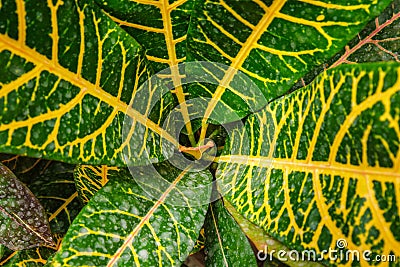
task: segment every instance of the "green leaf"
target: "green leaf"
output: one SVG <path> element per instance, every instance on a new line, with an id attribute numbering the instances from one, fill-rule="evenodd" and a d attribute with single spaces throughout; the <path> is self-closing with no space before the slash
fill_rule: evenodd
<path id="1" fill-rule="evenodd" d="M 219 200 L 211 204 L 206 218 L 205 225 L 206 245 L 205 243 L 206 263 L 207 266 L 256 266 L 256 260 L 252 249 L 245 235 L 237 223 L 225 208 L 221 200 Z"/>
<path id="2" fill-rule="evenodd" d="M 54 243 L 44 210 L 37 199 L 27 187 L 21 183 L 9 169 L 0 163 L 0 220 L 1 224 L 0 231 L 0 243 L 13 250 L 21 250 L 46 244 L 51 245 Z"/>
<path id="3" fill-rule="evenodd" d="M 365 28 L 338 53 L 332 58 L 303 77 L 294 87 L 294 89 L 302 87 L 305 84 L 309 84 L 317 75 L 325 70 L 325 69 L 335 67 L 344 63 L 349 64 L 384 61 L 395 61 L 400 62 L 399 56 L 400 50 L 400 0 L 395 0 L 376 18 L 368 23 Z"/>
<path id="4" fill-rule="evenodd" d="M 43 2 L 15 1 L 11 0 L 1 6 L 1 11 L 11 15 L 2 15 L 0 21 L 0 72 L 0 151 L 59 160 L 72 163 L 81 163 L 123 165 L 122 151 L 133 160 L 147 159 L 142 150 L 127 150 L 131 136 L 136 145 L 145 145 L 150 159 L 155 160 L 165 158 L 160 149 L 169 145 L 178 146 L 178 142 L 159 126 L 164 111 L 168 106 L 169 101 L 160 101 L 155 110 L 147 110 L 147 104 L 159 101 L 164 93 L 162 89 L 156 86 L 137 89 L 151 74 L 143 51 L 138 43 L 89 1 L 76 1 L 72 0 Z M 125 114 L 127 114 L 127 123 L 132 126 L 123 140 L 122 130 Z M 168 94 L 163 99 L 168 100 Z"/>
<path id="5" fill-rule="evenodd" d="M 195 6 L 188 35 L 188 52 L 187 57 L 189 61 L 206 61 L 222 63 L 246 74 L 253 80 L 268 101 L 284 94 L 302 76 L 331 57 L 345 45 L 353 36 L 357 34 L 368 21 L 379 14 L 390 1 L 378 1 L 368 0 L 337 3 L 305 0 L 297 1 L 213 1 L 200 1 Z M 212 98 L 205 112 L 205 119 L 209 119 L 211 114 L 227 106 L 238 113 L 242 117 L 256 110 L 265 103 L 262 97 L 255 98 L 253 90 L 249 90 L 237 85 L 240 81 L 235 80 L 236 74 L 231 71 L 226 71 L 218 86 L 191 86 L 189 90 L 192 97 L 203 97 Z"/>
<path id="6" fill-rule="evenodd" d="M 194 254 L 200 251 L 204 248 L 205 242 L 205 237 L 204 226 L 200 231 L 198 237 L 192 250 L 190 254 Z"/>
<path id="7" fill-rule="evenodd" d="M 164 191 L 158 199 L 153 199 L 130 177 L 122 177 L 110 180 L 106 185 L 95 194 L 76 219 L 64 239 L 60 249 L 51 262 L 51 266 L 79 266 L 83 265 L 98 266 L 156 266 L 176 266 L 183 262 L 192 249 L 204 220 L 205 212 L 208 205 L 192 206 L 189 202 L 187 206 L 175 206 L 169 201 L 179 201 L 182 197 L 181 192 L 177 186 L 189 183 L 201 185 L 211 182 L 211 175 L 205 171 L 197 172 L 180 171 L 178 176 L 172 176 L 178 170 L 172 171 L 164 167 L 163 169 L 171 182 L 170 186 Z M 208 199 L 211 192 L 205 192 L 197 197 Z M 144 172 L 150 167 L 146 166 L 142 171 Z"/>
<path id="8" fill-rule="evenodd" d="M 1 244 L 0 245 L 0 258 L 1 260 L 4 254 L 5 246 Z"/>
<path id="9" fill-rule="evenodd" d="M 375 64 L 344 65 L 323 73 L 310 85 L 287 96 L 274 101 L 265 109 L 249 117 L 244 130 L 235 132 L 226 145 L 224 155 L 220 157 L 217 174 L 222 192 L 235 208 L 249 220 L 264 229 L 269 234 L 293 249 L 314 249 L 319 256 L 323 250 L 336 247 L 337 240 L 345 238 L 348 244 L 347 249 L 371 250 L 374 255 L 400 255 L 399 212 L 400 126 L 400 64 Z M 247 133 L 248 139 L 243 138 Z"/>
<path id="10" fill-rule="evenodd" d="M 74 178 L 80 200 L 85 204 L 89 202 L 93 195 L 100 189 L 111 179 L 120 176 L 122 171 L 126 176 L 126 169 L 116 167 L 112 167 L 104 165 L 99 166 L 85 165 L 77 165 L 74 171 Z"/>
<path id="11" fill-rule="evenodd" d="M 186 129 L 193 146 L 195 144 L 192 126 L 190 118 L 184 90 L 179 70 L 173 67 L 180 63 L 184 62 L 186 58 L 186 36 L 189 25 L 189 21 L 194 0 L 158 1 L 125 0 L 121 1 L 109 0 L 96 0 L 96 2 L 110 17 L 139 42 L 146 50 L 146 56 L 154 70 L 158 72 L 171 67 L 171 72 L 167 74 L 163 74 L 163 79 L 165 83 L 170 83 L 177 100 L 180 105 L 183 118 L 186 123 Z"/>
<path id="12" fill-rule="evenodd" d="M 65 234 L 75 218 L 83 207 L 79 200 L 74 181 L 72 170 L 66 171 L 62 169 L 54 170 L 40 176 L 36 181 L 29 185 L 30 190 L 35 194 L 45 209 L 47 214 L 48 220 L 53 233 Z M 59 166 L 56 163 L 55 166 Z"/>
<path id="13" fill-rule="evenodd" d="M 28 266 L 37 267 L 44 266 L 47 262 L 50 257 L 56 252 L 58 247 L 61 242 L 61 237 L 56 233 L 54 237 L 57 245 L 52 247 L 45 246 L 34 248 L 18 251 L 11 253 L 7 258 L 0 262 L 0 266 L 10 267 L 19 266 Z"/>
<path id="14" fill-rule="evenodd" d="M 7 267 L 23 266 L 30 267 L 38 267 L 43 266 L 46 264 L 47 260 L 55 251 L 56 250 L 46 247 L 38 247 L 40 248 L 36 248 L 25 250 L 15 252 L 10 259 L 3 263 L 2 266 Z"/>
<path id="15" fill-rule="evenodd" d="M 145 1 L 137 0 L 129 1 L 125 0 L 121 1 L 109 0 L 96 0 L 96 2 L 110 17 L 139 42 L 146 50 L 146 56 L 155 70 L 157 72 L 169 67 L 176 65 L 184 61 L 186 56 L 186 36 L 189 25 L 190 15 L 194 0 L 166 1 Z"/>
<path id="16" fill-rule="evenodd" d="M 240 227 L 243 232 L 252 243 L 258 251 L 257 251 L 256 255 L 259 260 L 265 260 L 266 264 L 271 264 L 276 261 L 277 253 L 270 253 L 273 251 L 277 252 L 281 250 L 285 251 L 286 253 L 290 253 L 290 249 L 282 243 L 273 238 L 267 234 L 263 229 L 249 221 L 245 218 L 231 205 L 227 199 L 224 199 L 224 206 L 229 213 L 234 219 Z M 300 267 L 304 266 L 313 267 L 320 267 L 325 265 L 316 262 L 308 261 L 306 257 L 305 260 L 298 261 L 297 259 L 293 260 L 288 257 L 285 261 L 285 265 L 293 267 Z"/>

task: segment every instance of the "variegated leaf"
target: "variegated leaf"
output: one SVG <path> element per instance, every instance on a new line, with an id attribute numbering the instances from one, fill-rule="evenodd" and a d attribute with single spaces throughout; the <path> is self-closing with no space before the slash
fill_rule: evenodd
<path id="1" fill-rule="evenodd" d="M 400 181 L 399 177 L 400 161 L 400 64 L 361 64 L 352 66 L 342 66 L 323 73 L 309 86 L 273 102 L 265 109 L 248 118 L 245 130 L 236 132 L 228 142 L 224 155 L 220 157 L 217 176 L 220 180 L 220 187 L 234 207 L 249 220 L 264 228 L 268 233 L 293 249 L 313 249 L 318 255 L 330 248 L 335 249 L 337 240 L 345 239 L 349 250 L 372 250 L 372 259 L 377 255 L 400 255 L 399 212 Z M 251 138 L 241 139 L 246 134 Z"/>

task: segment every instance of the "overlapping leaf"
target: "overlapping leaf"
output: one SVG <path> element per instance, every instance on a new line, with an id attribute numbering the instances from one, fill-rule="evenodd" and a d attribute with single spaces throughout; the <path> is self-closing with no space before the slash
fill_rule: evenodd
<path id="1" fill-rule="evenodd" d="M 28 186 L 42 204 L 46 211 L 52 232 L 55 233 L 65 234 L 75 218 L 81 210 L 82 206 L 81 202 L 79 201 L 78 194 L 75 187 L 72 170 L 68 172 L 59 171 L 57 172 L 51 172 L 40 177 L 33 183 Z"/>
<path id="2" fill-rule="evenodd" d="M 218 173 L 221 189 L 235 208 L 249 220 L 262 227 L 271 235 L 294 249 L 313 249 L 318 253 L 329 248 L 336 249 L 336 240 L 343 238 L 348 242 L 347 249 L 372 250 L 374 255 L 400 255 L 399 212 L 400 181 L 399 177 L 400 159 L 400 64 L 375 64 L 340 66 L 324 73 L 309 86 L 271 103 L 266 109 L 251 116 L 247 121 L 245 130 L 236 132 L 226 146 L 225 155 L 220 157 Z M 242 142 L 246 133 L 249 137 L 250 143 Z"/>
<path id="3" fill-rule="evenodd" d="M 355 34 L 359 32 L 368 20 L 378 15 L 390 1 L 374 1 L 370 0 L 333 3 L 325 1 L 311 1 L 307 0 L 295 1 L 278 0 L 268 1 L 234 1 L 213 0 L 201 2 L 195 6 L 188 35 L 188 60 L 192 61 L 199 60 L 223 63 L 248 75 L 258 86 L 268 101 L 286 92 L 297 80 L 314 67 L 322 63 L 343 47 Z M 210 114 L 226 107 L 236 111 L 240 116 L 244 116 L 264 105 L 265 101 L 259 97 L 255 99 L 253 90 L 247 90 L 241 86 L 231 86 L 240 82 L 235 81 L 236 73 L 228 70 L 220 81 L 220 86 L 190 86 L 190 93 L 192 97 L 205 97 L 212 98 L 205 113 L 205 118 L 210 118 Z"/>
<path id="4" fill-rule="evenodd" d="M 117 23 L 140 43 L 146 50 L 146 56 L 148 60 L 152 62 L 152 65 L 156 72 L 160 71 L 183 62 L 186 57 L 186 36 L 189 25 L 190 15 L 194 0 L 165 1 L 161 0 L 153 1 L 144 1 L 140 0 L 128 1 L 96 0 L 96 3 Z"/>
<path id="5" fill-rule="evenodd" d="M 388 61 L 395 61 L 399 62 L 400 44 L 400 0 L 394 0 L 378 17 L 368 23 L 364 29 L 352 40 L 346 45 L 346 47 L 332 58 L 306 75 L 295 85 L 293 89 L 299 88 L 309 83 L 320 73 L 325 69 L 334 67 L 344 63 L 349 64 L 369 62 Z"/>
<path id="6" fill-rule="evenodd" d="M 205 243 L 206 262 L 207 266 L 214 266 L 218 267 L 223 266 L 227 267 L 230 266 L 256 266 L 256 260 L 252 249 L 249 242 L 237 223 L 225 209 L 221 200 L 211 203 L 206 219 L 205 223 L 206 245 Z"/>
<path id="7" fill-rule="evenodd" d="M 194 142 L 193 130 L 191 124 L 185 95 L 181 80 L 182 76 L 178 69 L 174 68 L 177 64 L 184 62 L 186 58 L 186 36 L 189 25 L 190 16 L 194 0 L 184 0 L 166 1 L 162 0 L 154 1 L 145 1 L 139 0 L 129 1 L 95 0 L 107 14 L 141 44 L 146 50 L 146 57 L 150 61 L 153 68 L 156 72 L 171 68 L 168 74 L 163 75 L 164 82 L 171 84 L 172 91 L 175 95 L 180 106 L 183 117 L 186 123 L 186 129 L 193 146 Z"/>
<path id="8" fill-rule="evenodd" d="M 51 262 L 51 266 L 79 266 L 83 265 L 102 266 L 175 266 L 183 262 L 192 249 L 204 220 L 205 212 L 208 205 L 192 206 L 190 202 L 185 206 L 174 206 L 170 201 L 184 200 L 185 196 L 177 187 L 188 183 L 192 186 L 206 184 L 211 181 L 211 175 L 205 171 L 199 172 L 193 172 L 173 170 L 168 170 L 165 166 L 161 169 L 171 183 L 166 190 L 155 188 L 153 189 L 162 191 L 162 195 L 157 199 L 153 199 L 130 177 L 122 177 L 110 180 L 105 186 L 96 193 L 74 222 L 64 239 L 60 249 Z M 206 199 L 210 198 L 210 191 L 199 192 L 196 197 Z M 145 167 L 140 173 L 144 173 L 149 167 Z"/>
<path id="9" fill-rule="evenodd" d="M 148 105 L 161 99 L 163 92 L 157 86 L 139 87 L 150 75 L 144 54 L 138 43 L 89 1 L 75 1 L 71 0 L 42 2 L 18 1 L 7 0 L 1 7 L 0 30 L 0 81 L 0 150 L 6 152 L 39 156 L 71 162 L 105 163 L 119 165 L 123 165 L 122 152 L 137 160 L 144 154 L 143 149 L 125 149 L 129 143 L 132 136 L 136 136 L 134 141 L 139 147 L 145 147 L 150 158 L 163 158 L 160 147 L 172 144 L 177 147 L 177 142 L 158 126 L 169 101 L 160 101 L 156 109 L 152 111 Z M 130 118 L 127 137 L 122 141 L 122 125 L 125 114 Z M 135 108 L 128 108 L 130 102 Z M 153 120 L 149 119 L 153 113 Z"/>
<path id="10" fill-rule="evenodd" d="M 251 222 L 245 218 L 231 205 L 227 199 L 224 199 L 224 206 L 229 213 L 234 219 L 240 227 L 243 232 L 247 237 L 253 244 L 257 250 L 256 255 L 258 259 L 266 262 L 267 266 L 276 266 L 271 264 L 275 262 L 280 262 L 276 259 L 282 256 L 281 254 L 277 255 L 279 251 L 285 251 L 287 256 L 291 251 L 287 246 L 273 238 L 270 235 L 266 234 L 265 230 Z M 286 257 L 284 264 L 293 267 L 300 267 L 304 266 L 311 267 L 320 267 L 325 266 L 319 262 L 315 262 L 311 261 L 306 257 L 300 261 L 294 257 Z"/>
<path id="11" fill-rule="evenodd" d="M 344 51 L 337 60 L 337 56 L 333 59 L 331 59 L 336 61 L 329 67 L 334 67 L 342 63 L 358 63 L 384 61 L 395 61 L 400 62 L 399 54 L 400 50 L 400 1 L 394 0 L 381 15 L 370 22 L 363 31 L 360 32 L 357 37 L 346 46 Z"/>
<path id="12" fill-rule="evenodd" d="M 56 243 L 59 244 L 63 236 L 67 231 L 73 220 L 82 208 L 75 187 L 73 176 L 73 166 L 59 162 L 49 161 L 18 156 L 19 157 L 3 155 L 3 158 L 10 158 L 7 162 L 19 175 L 26 176 L 25 179 L 29 182 L 28 186 L 31 191 L 38 199 L 47 214 L 48 221 Z M 29 249 L 21 251 L 8 252 L 0 263 L 1 266 L 41 266 L 45 264 L 49 256 L 53 254 L 57 249 L 57 245 Z"/>
<path id="13" fill-rule="evenodd" d="M 0 163 L 0 236 L 0 243 L 13 250 L 20 250 L 35 247 L 46 244 L 53 244 L 52 234 L 49 227 L 44 209 L 36 198 L 28 188 L 19 181 L 9 169 Z"/>
<path id="14" fill-rule="evenodd" d="M 85 205 L 90 200 L 93 195 L 107 183 L 110 178 L 116 178 L 122 175 L 127 175 L 127 170 L 122 168 L 115 167 L 111 167 L 104 165 L 99 166 L 87 165 L 78 165 L 74 171 L 74 178 L 78 193 L 81 200 Z"/>
<path id="15" fill-rule="evenodd" d="M 13 252 L 12 254 L 1 262 L 0 263 L 1 266 L 10 267 L 25 267 L 29 266 L 36 267 L 44 266 L 49 258 L 54 254 L 57 249 L 61 239 L 59 235 L 55 235 L 56 245 L 51 247 L 47 246 L 18 251 Z"/>

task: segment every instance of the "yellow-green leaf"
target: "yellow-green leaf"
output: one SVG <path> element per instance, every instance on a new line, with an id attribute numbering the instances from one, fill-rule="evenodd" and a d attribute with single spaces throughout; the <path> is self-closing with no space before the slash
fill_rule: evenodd
<path id="1" fill-rule="evenodd" d="M 163 113 L 168 105 L 168 94 L 160 101 L 164 92 L 156 86 L 138 88 L 151 74 L 143 51 L 137 42 L 110 19 L 96 6 L 89 1 L 43 1 L 37 2 L 8 0 L 0 6 L 2 12 L 10 15 L 2 15 L 0 19 L 0 105 L 0 151 L 61 160 L 74 163 L 108 164 L 123 165 L 122 152 L 139 162 L 144 150 L 135 150 L 126 149 L 132 136 L 137 145 L 146 147 L 150 158 L 157 159 L 166 157 L 161 152 L 161 146 L 167 143 L 177 148 L 177 141 L 159 127 Z M 127 114 L 127 122 L 131 127 L 122 141 L 122 130 L 125 114 Z M 146 106 L 153 101 L 159 103 L 154 115 Z"/>
<path id="2" fill-rule="evenodd" d="M 77 165 L 74 171 L 74 177 L 79 197 L 84 204 L 88 203 L 92 196 L 107 183 L 110 178 L 117 177 L 122 174 L 119 173 L 127 170 L 121 168 L 115 167 L 111 167 L 104 165 L 97 166 L 89 165 Z"/>
<path id="3" fill-rule="evenodd" d="M 205 242 L 206 265 L 209 266 L 221 267 L 238 266 L 256 266 L 256 259 L 249 242 L 239 226 L 233 218 L 225 208 L 221 200 L 218 200 L 210 205 L 209 210 L 206 217 L 205 224 L 206 244 Z"/>
<path id="4" fill-rule="evenodd" d="M 348 250 L 372 250 L 372 258 L 377 255 L 400 255 L 399 211 L 400 191 L 400 64 L 372 64 L 344 65 L 323 73 L 310 85 L 287 96 L 274 101 L 265 109 L 249 117 L 245 129 L 236 131 L 226 145 L 224 155 L 220 157 L 217 176 L 220 180 L 220 187 L 225 196 L 239 212 L 252 222 L 264 228 L 266 232 L 291 248 L 300 250 L 311 249 L 322 255 L 322 250 L 337 249 L 336 242 L 340 239 L 346 239 Z"/>
<path id="5" fill-rule="evenodd" d="M 338 2 L 313 0 L 290 1 L 282 0 L 259 1 L 209 0 L 199 2 L 195 5 L 188 34 L 188 45 L 187 60 L 192 61 L 206 61 L 222 63 L 246 74 L 255 82 L 268 101 L 280 96 L 293 86 L 296 81 L 313 68 L 328 59 L 341 49 L 353 36 L 357 34 L 370 19 L 376 16 L 391 2 L 370 0 Z M 215 112 L 226 106 L 236 111 L 240 117 L 247 115 L 264 103 L 263 98 L 253 99 L 251 91 L 242 87 L 236 88 L 231 84 L 236 82 L 234 73 L 227 71 L 217 86 L 193 86 L 189 87 L 190 97 L 203 97 L 212 98 L 207 107 L 203 124 Z M 252 102 L 261 102 L 253 106 Z"/>
<path id="6" fill-rule="evenodd" d="M 183 118 L 186 123 L 186 129 L 193 146 L 195 142 L 184 90 L 181 80 L 182 76 L 178 69 L 174 68 L 178 64 L 184 62 L 186 58 L 186 37 L 190 19 L 191 12 L 194 0 L 154 1 L 128 0 L 119 1 L 111 0 L 96 0 L 96 2 L 110 17 L 139 42 L 145 49 L 147 58 L 156 72 L 171 68 L 168 74 L 164 73 L 163 78 L 166 83 L 170 83 L 177 100 L 180 105 Z"/>
<path id="7" fill-rule="evenodd" d="M 97 266 L 178 266 L 184 261 L 191 251 L 203 224 L 205 215 L 208 205 L 193 205 L 179 187 L 184 185 L 201 186 L 210 183 L 212 178 L 210 173 L 206 171 L 190 172 L 190 168 L 180 171 L 176 169 L 168 169 L 164 166 L 160 170 L 164 171 L 166 179 L 170 181 L 170 186 L 164 190 L 159 198 L 154 199 L 129 175 L 110 180 L 105 186 L 96 193 L 78 216 L 64 238 L 61 248 L 51 261 L 50 266 L 80 266 L 84 265 Z M 204 190 L 195 197 L 204 201 L 209 199 L 211 190 Z M 141 173 L 146 172 L 147 165 L 141 169 Z M 176 206 L 179 200 L 182 205 Z M 163 188 L 153 188 L 158 191 Z"/>
<path id="8" fill-rule="evenodd" d="M 13 250 L 19 250 L 26 249 L 43 245 L 53 245 L 53 241 L 52 236 L 45 212 L 37 199 L 27 187 L 19 181 L 16 177 L 7 167 L 0 163 L 0 243 Z"/>

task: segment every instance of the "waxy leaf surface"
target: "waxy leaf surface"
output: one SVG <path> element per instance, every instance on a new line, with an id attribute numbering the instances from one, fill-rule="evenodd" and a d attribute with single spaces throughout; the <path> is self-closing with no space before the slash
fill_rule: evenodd
<path id="1" fill-rule="evenodd" d="M 346 239 L 348 249 L 372 250 L 373 254 L 400 255 L 399 211 L 400 195 L 400 64 L 375 64 L 344 65 L 321 74 L 312 84 L 289 95 L 272 102 L 267 108 L 249 117 L 244 130 L 236 131 L 225 147 L 224 155 L 220 157 L 217 175 L 220 180 L 220 187 L 225 196 L 239 212 L 252 222 L 264 228 L 268 233 L 293 249 L 313 249 L 319 254 L 330 248 L 335 249 L 337 240 Z"/>

